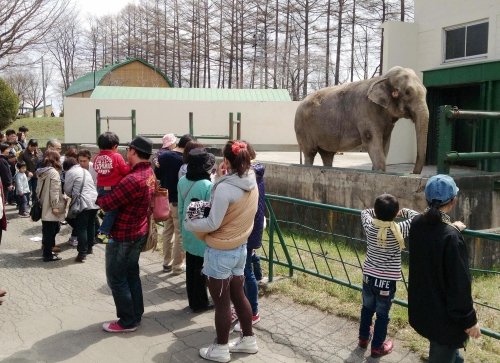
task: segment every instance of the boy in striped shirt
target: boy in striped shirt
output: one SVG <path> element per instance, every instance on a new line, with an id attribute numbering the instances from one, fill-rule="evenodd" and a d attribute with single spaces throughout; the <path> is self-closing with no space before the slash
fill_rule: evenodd
<path id="1" fill-rule="evenodd" d="M 374 209 L 364 209 L 361 214 L 361 222 L 367 238 L 367 252 L 363 268 L 363 286 L 362 295 L 363 305 L 361 311 L 361 316 L 358 345 L 362 348 L 366 348 L 373 334 L 371 346 L 371 357 L 376 358 L 389 354 L 394 346 L 391 340 L 385 340 L 389 321 L 389 313 L 396 290 L 396 281 L 401 279 L 401 252 L 404 248 L 404 238 L 408 236 L 412 218 L 420 213 L 404 208 L 400 210 L 397 198 L 390 194 L 382 194 L 375 199 Z M 372 318 L 376 312 L 376 319 L 372 334 L 371 330 Z M 404 221 L 397 223 L 393 220 L 397 217 L 402 217 Z"/>

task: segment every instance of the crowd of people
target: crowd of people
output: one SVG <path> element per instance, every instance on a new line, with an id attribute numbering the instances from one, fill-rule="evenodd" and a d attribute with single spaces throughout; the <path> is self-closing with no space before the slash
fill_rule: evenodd
<path id="1" fill-rule="evenodd" d="M 106 279 L 114 300 L 118 319 L 102 324 L 105 331 L 115 333 L 133 332 L 139 327 L 144 311 L 143 295 L 139 271 L 139 256 L 148 236 L 152 197 L 158 185 L 168 190 L 171 214 L 165 222 L 161 238 L 163 249 L 163 272 L 175 275 L 185 273 L 188 306 L 195 313 L 215 309 L 216 339 L 212 345 L 199 349 L 200 356 L 211 361 L 229 362 L 231 352 L 258 353 L 258 345 L 252 326 L 260 321 L 258 305 L 258 282 L 262 277 L 259 258 L 255 251 L 262 246 L 262 234 L 265 227 L 265 207 L 264 166 L 256 161 L 256 152 L 247 141 L 229 140 L 222 150 L 223 161 L 216 165 L 215 156 L 190 135 L 165 134 L 162 146 L 153 157 L 152 141 L 139 135 L 128 144 L 125 160 L 118 151 L 119 139 L 114 132 L 106 132 L 98 137 L 99 152 L 93 159 L 90 150 L 69 148 L 63 156 L 60 142 L 54 139 L 47 142 L 45 153 L 40 152 L 36 138 L 26 141 L 27 128 L 19 128 L 19 132 L 7 130 L 0 143 L 0 195 L 1 231 L 6 229 L 5 203 L 17 204 L 20 218 L 30 217 L 29 205 L 41 204 L 42 238 L 42 257 L 44 262 L 60 261 L 60 249 L 55 243 L 62 224 L 68 223 L 73 229 L 69 242 L 78 250 L 74 261 L 82 264 L 93 251 L 94 243 L 104 243 Z M 378 195 L 372 208 L 361 211 L 361 223 L 367 238 L 367 252 L 363 267 L 362 303 L 358 346 L 365 350 L 371 342 L 371 356 L 377 358 L 391 353 L 393 345 L 386 337 L 397 281 L 401 279 L 401 252 L 405 247 L 405 239 L 409 239 L 410 265 L 408 300 L 410 325 L 430 342 L 429 362 L 464 362 L 458 350 L 466 345 L 468 337 L 478 338 L 481 334 L 472 300 L 467 251 L 461 232 L 466 226 L 458 221 L 452 223 L 448 214 L 457 204 L 458 189 L 453 179 L 445 174 L 428 179 L 425 190 L 428 207 L 422 214 L 399 206 L 397 198 L 390 194 Z M 237 320 L 234 330 L 242 332 L 237 340 L 229 341 L 230 326 Z M 103 212 L 101 224 L 97 216 L 99 208 Z M 0 305 L 6 292 L 0 289 Z"/>

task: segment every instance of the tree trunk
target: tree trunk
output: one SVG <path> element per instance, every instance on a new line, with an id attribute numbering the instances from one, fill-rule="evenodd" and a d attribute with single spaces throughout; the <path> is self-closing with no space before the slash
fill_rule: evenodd
<path id="1" fill-rule="evenodd" d="M 326 45 L 325 66 L 325 87 L 328 87 L 330 82 L 329 80 L 330 70 L 330 29 L 331 7 L 331 0 L 328 0 L 327 5 L 326 31 Z"/>
<path id="2" fill-rule="evenodd" d="M 338 14 L 337 37 L 337 48 L 336 55 L 335 78 L 335 85 L 339 85 L 340 67 L 340 55 L 341 51 L 342 31 L 342 21 L 344 9 L 345 0 L 339 0 L 338 5 Z"/>

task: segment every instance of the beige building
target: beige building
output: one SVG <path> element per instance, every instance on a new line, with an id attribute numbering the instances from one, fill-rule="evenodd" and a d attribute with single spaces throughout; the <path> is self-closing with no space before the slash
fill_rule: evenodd
<path id="1" fill-rule="evenodd" d="M 165 74 L 150 64 L 139 58 L 129 58 L 123 61 L 108 65 L 102 69 L 95 72 L 90 72 L 74 81 L 65 93 L 65 97 L 72 97 L 89 98 L 94 90 L 97 86 L 119 86 L 142 87 L 165 87 L 163 88 L 173 87 L 172 83 Z"/>

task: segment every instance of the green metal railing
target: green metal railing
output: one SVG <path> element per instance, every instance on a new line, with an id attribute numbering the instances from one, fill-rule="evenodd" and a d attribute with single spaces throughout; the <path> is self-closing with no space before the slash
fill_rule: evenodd
<path id="1" fill-rule="evenodd" d="M 447 105 L 439 107 L 438 132 L 437 174 L 449 174 L 450 166 L 451 162 L 470 160 L 477 161 L 493 159 L 500 159 L 500 152 L 477 152 L 459 153 L 455 151 L 451 151 L 453 134 L 453 121 L 458 120 L 467 120 L 476 121 L 484 119 L 500 121 L 500 112 L 475 111 L 463 110 Z"/>
<path id="2" fill-rule="evenodd" d="M 136 137 L 137 133 L 136 132 L 136 110 L 131 110 L 131 116 L 101 116 L 100 109 L 96 109 L 96 144 L 98 138 L 101 133 L 101 122 L 105 120 L 107 125 L 106 131 L 110 131 L 109 121 L 114 120 L 130 120 L 131 122 L 132 139 Z"/>
<path id="3" fill-rule="evenodd" d="M 194 128 L 194 121 L 193 112 L 189 112 L 189 134 L 193 136 L 196 139 L 221 140 L 234 140 L 234 126 L 236 123 L 236 138 L 237 140 L 241 139 L 241 114 L 239 111 L 236 116 L 236 120 L 234 120 L 234 115 L 231 111 L 229 114 L 229 131 L 227 135 L 195 135 Z M 139 134 L 142 136 L 154 139 L 161 139 L 165 134 Z M 183 135 L 175 135 L 179 137 Z"/>
<path id="4" fill-rule="evenodd" d="M 284 267 L 288 272 L 288 276 L 292 277 L 295 271 L 302 272 L 358 291 L 362 291 L 362 265 L 366 251 L 366 243 L 361 228 L 360 217 L 360 210 L 312 202 L 281 196 L 266 194 L 266 203 L 269 222 L 267 228 L 268 240 L 264 239 L 264 243 L 262 259 L 268 261 L 269 265 L 268 275 L 270 283 L 275 278 L 275 267 Z M 463 233 L 465 238 L 473 239 L 473 243 L 479 239 L 498 251 L 500 239 L 500 234 L 487 233 L 465 229 Z M 394 302 L 407 308 L 407 301 L 399 295 L 406 295 L 407 289 L 408 253 L 406 249 L 402 253 L 402 269 L 404 292 L 399 289 Z M 489 313 L 496 316 L 494 320 L 498 321 L 500 317 L 500 301 L 486 301 L 475 301 L 476 309 L 487 309 Z M 490 276 L 496 281 L 500 281 L 500 272 L 494 268 L 499 265 L 497 260 L 491 269 L 471 267 L 472 273 Z M 500 340 L 500 332 L 484 327 L 482 331 L 484 335 Z"/>

